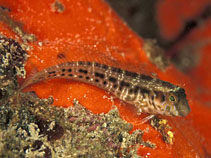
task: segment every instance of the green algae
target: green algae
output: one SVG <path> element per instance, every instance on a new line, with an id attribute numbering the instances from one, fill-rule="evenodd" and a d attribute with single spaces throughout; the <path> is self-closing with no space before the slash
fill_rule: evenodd
<path id="1" fill-rule="evenodd" d="M 87 110 L 76 101 L 74 102 L 74 106 L 69 108 L 61 108 L 49 105 L 52 103 L 52 98 L 46 99 L 41 99 L 29 96 L 35 94 L 28 93 L 22 93 L 21 96 L 23 100 L 19 103 L 5 103 L 0 109 L 1 116 L 5 116 L 0 121 L 1 128 L 0 131 L 1 140 L 0 145 L 2 151 L 0 157 L 10 157 L 11 154 L 14 157 L 100 157 L 139 157 L 137 154 L 137 149 L 140 144 L 144 145 L 142 138 L 143 132 L 138 130 L 131 134 L 128 133 L 132 128 L 132 126 L 120 118 L 116 107 L 106 114 L 101 114 L 97 115 Z"/>

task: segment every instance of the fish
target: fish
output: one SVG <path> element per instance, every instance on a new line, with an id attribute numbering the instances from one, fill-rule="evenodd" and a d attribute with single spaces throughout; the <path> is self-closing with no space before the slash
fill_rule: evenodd
<path id="1" fill-rule="evenodd" d="M 153 115 L 157 115 L 157 114 L 169 116 L 184 116 L 189 115 L 190 109 L 186 95 L 185 90 L 182 88 L 169 82 L 158 79 L 144 74 L 140 74 L 132 72 L 115 67 L 110 66 L 96 62 L 82 61 L 74 61 L 70 62 L 66 62 L 49 67 L 41 71 L 34 74 L 25 81 L 20 87 L 20 91 L 29 86 L 36 83 L 41 81 L 46 80 L 57 78 L 69 79 L 93 85 L 106 91 L 110 93 L 114 96 L 127 103 L 134 105 L 137 109 L 139 113 L 147 113 Z"/>

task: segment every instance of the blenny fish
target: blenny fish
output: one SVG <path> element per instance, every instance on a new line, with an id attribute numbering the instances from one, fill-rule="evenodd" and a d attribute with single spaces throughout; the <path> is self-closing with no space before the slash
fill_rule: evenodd
<path id="1" fill-rule="evenodd" d="M 90 84 L 96 86 L 105 90 L 112 94 L 116 97 L 127 103 L 132 104 L 138 109 L 138 112 L 148 113 L 153 115 L 158 114 L 170 116 L 186 116 L 190 111 L 189 105 L 186 97 L 185 90 L 180 87 L 159 79 L 153 78 L 149 76 L 128 71 L 95 62 L 78 61 L 76 62 L 67 62 L 53 66 L 47 68 L 41 71 L 36 73 L 25 81 L 20 88 L 21 91 L 28 86 L 35 83 L 39 82 L 43 80 L 58 78 L 70 79 Z"/>

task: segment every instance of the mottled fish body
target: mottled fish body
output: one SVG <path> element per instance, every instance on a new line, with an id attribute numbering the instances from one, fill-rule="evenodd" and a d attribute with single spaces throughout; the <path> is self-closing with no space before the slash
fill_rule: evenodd
<path id="1" fill-rule="evenodd" d="M 171 116 L 186 116 L 190 111 L 190 110 L 184 89 L 178 86 L 172 84 L 168 82 L 164 81 L 145 75 L 127 71 L 121 70 L 121 69 L 94 62 L 89 62 L 80 61 L 76 62 L 68 62 L 49 67 L 41 71 L 36 73 L 31 77 L 24 82 L 20 89 L 21 90 L 30 85 L 38 82 L 44 80 L 56 78 L 72 79 L 73 80 L 79 81 L 93 85 L 103 89 L 111 93 L 115 96 L 129 104 L 133 104 L 141 112 L 152 114 L 159 114 Z"/>

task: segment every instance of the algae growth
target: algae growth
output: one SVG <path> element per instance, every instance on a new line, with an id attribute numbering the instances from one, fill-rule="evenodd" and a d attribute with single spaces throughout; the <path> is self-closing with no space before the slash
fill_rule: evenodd
<path id="1" fill-rule="evenodd" d="M 43 99 L 39 99 L 34 92 L 23 93 L 17 90 L 19 87 L 16 76 L 22 77 L 25 75 L 24 64 L 27 54 L 16 41 L 1 36 L 0 43 L 0 60 L 1 58 L 0 71 L 1 75 L 0 80 L 0 157 L 11 157 L 15 158 L 26 157 L 46 157 L 44 158 L 74 157 L 138 157 L 137 152 L 139 145 L 150 146 L 150 142 L 144 142 L 142 139 L 143 132 L 139 130 L 136 131 L 131 134 L 128 133 L 132 129 L 132 125 L 121 119 L 121 118 L 116 107 L 106 114 L 102 114 L 96 115 L 86 109 L 76 100 L 74 100 L 73 107 L 67 108 L 61 108 L 50 105 L 53 104 L 53 98 Z"/>

